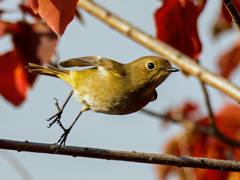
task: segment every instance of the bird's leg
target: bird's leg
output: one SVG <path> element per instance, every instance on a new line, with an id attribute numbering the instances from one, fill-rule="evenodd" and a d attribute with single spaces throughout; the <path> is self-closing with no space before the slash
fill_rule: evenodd
<path id="1" fill-rule="evenodd" d="M 65 130 L 65 129 L 61 123 L 60 121 L 62 112 L 63 112 L 63 110 L 69 100 L 73 93 L 73 90 L 71 90 L 71 91 L 64 103 L 62 107 L 60 108 L 58 104 L 58 100 L 55 98 L 54 98 L 56 101 L 55 106 L 57 107 L 58 111 L 57 113 L 48 119 L 47 120 L 47 121 L 51 121 L 51 120 L 53 121 L 49 124 L 48 128 L 50 128 L 56 121 L 62 129 Z"/>
<path id="2" fill-rule="evenodd" d="M 82 109 L 72 124 L 68 129 L 65 129 L 62 125 L 62 124 L 60 125 L 64 131 L 64 132 L 61 136 L 57 143 L 55 144 L 60 143 L 55 153 L 56 154 L 58 152 L 62 145 L 66 146 L 65 145 L 67 138 L 68 135 L 74 125 L 82 113 L 83 112 L 88 110 L 89 109 L 88 107 L 84 105 Z"/>

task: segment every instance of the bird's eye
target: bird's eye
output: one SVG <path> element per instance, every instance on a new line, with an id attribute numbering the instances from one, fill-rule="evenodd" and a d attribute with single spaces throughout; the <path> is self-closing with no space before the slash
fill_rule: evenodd
<path id="1" fill-rule="evenodd" d="M 149 68 L 147 69 L 151 69 L 151 70 L 155 68 L 155 65 L 152 63 L 148 63 L 147 67 Z"/>

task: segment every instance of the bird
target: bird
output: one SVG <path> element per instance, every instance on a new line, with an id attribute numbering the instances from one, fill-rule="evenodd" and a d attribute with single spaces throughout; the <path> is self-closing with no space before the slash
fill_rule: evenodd
<path id="1" fill-rule="evenodd" d="M 87 56 L 83 57 L 73 58 L 61 62 L 60 66 L 64 68 L 79 67 L 94 66 L 89 68 L 80 70 L 70 70 L 62 69 L 50 66 L 44 67 L 36 64 L 30 63 L 26 67 L 30 73 L 50 76 L 62 79 L 72 87 L 72 90 L 61 109 L 56 101 L 56 105 L 58 109 L 58 113 L 48 119 L 50 120 L 54 119 L 50 124 L 50 128 L 53 123 L 57 122 L 64 131 L 57 143 L 60 143 L 57 152 L 64 143 L 64 146 L 69 133 L 75 123 L 82 113 L 91 109 L 94 112 L 115 115 L 123 115 L 133 113 L 138 111 L 147 105 L 148 103 L 157 99 L 157 93 L 156 88 L 168 77 L 170 73 L 180 71 L 176 68 L 173 68 L 168 60 L 162 57 L 156 56 L 145 56 L 137 59 L 127 64 L 123 64 L 113 60 L 97 56 Z M 62 111 L 72 94 L 76 97 L 76 98 L 83 106 L 80 112 L 72 124 L 68 129 L 64 128 L 60 120 Z"/>

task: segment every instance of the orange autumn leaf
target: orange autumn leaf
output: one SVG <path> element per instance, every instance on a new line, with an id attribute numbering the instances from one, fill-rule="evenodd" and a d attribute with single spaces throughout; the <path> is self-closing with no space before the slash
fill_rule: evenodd
<path id="1" fill-rule="evenodd" d="M 186 133 L 183 133 L 177 137 L 181 136 L 181 142 L 176 138 L 172 140 L 168 144 L 165 149 L 165 154 L 171 154 L 181 156 L 185 156 L 200 157 L 217 159 L 230 160 L 240 160 L 240 152 L 239 148 L 234 148 L 229 146 L 221 140 L 207 134 L 195 130 L 191 130 Z M 232 139 L 240 141 L 240 105 L 234 104 L 227 104 L 217 112 L 215 116 L 215 121 L 218 128 L 223 134 Z M 192 172 L 196 179 L 210 180 L 215 179 L 226 180 L 232 178 L 230 177 L 240 178 L 240 176 L 235 173 L 231 172 L 223 172 L 214 170 L 206 169 L 202 169 L 194 168 Z M 179 168 L 172 166 L 157 166 L 157 168 L 159 179 L 165 179 L 169 173 L 174 172 L 178 173 L 179 179 L 183 180 L 188 179 L 183 168 Z M 210 126 L 209 117 L 204 117 L 197 120 L 195 124 L 208 127 Z M 181 115 L 182 114 L 181 110 L 186 112 L 186 107 L 192 107 L 187 103 L 173 110 L 174 111 Z M 183 141 L 184 143 L 182 147 L 180 145 Z M 182 150 L 183 147 L 188 150 Z M 188 154 L 183 153 L 188 151 Z M 197 109 L 193 110 L 196 111 Z"/>
<path id="2" fill-rule="evenodd" d="M 0 20 L 0 36 L 1 38 L 4 34 L 5 36 L 5 23 L 4 22 Z"/>
<path id="3" fill-rule="evenodd" d="M 61 36 L 64 32 L 67 26 L 72 20 L 74 18 L 76 3 L 77 5 L 78 0 L 70 0 L 72 1 L 64 0 L 43 0 L 45 1 L 39 0 L 28 0 L 29 3 L 34 12 L 39 14 L 54 31 Z"/>
<path id="4" fill-rule="evenodd" d="M 198 131 L 189 131 L 191 132 L 185 134 L 179 135 L 181 137 L 178 139 L 176 138 L 170 141 L 170 142 L 167 146 L 164 153 L 167 154 L 171 154 L 179 156 L 183 156 L 200 157 L 220 159 L 225 159 L 226 153 L 224 152 L 224 148 L 218 144 L 215 140 L 205 134 L 197 132 Z M 210 180 L 215 179 L 222 180 L 226 180 L 229 175 L 229 172 L 223 172 L 214 170 L 194 168 L 191 173 L 192 176 L 199 180 L 203 179 L 204 180 Z M 179 178 L 177 179 L 186 180 L 189 178 L 189 174 L 185 174 L 185 170 L 183 168 L 179 168 L 175 166 L 157 166 L 157 173 L 159 177 L 159 179 L 163 180 L 167 178 L 167 176 L 171 173 L 177 173 L 177 174 Z M 185 149 L 187 149 L 187 152 L 190 152 L 190 154 L 184 154 L 184 151 L 180 145 L 180 141 L 183 141 L 183 137 L 185 140 L 186 144 L 183 144 Z"/>
<path id="5" fill-rule="evenodd" d="M 221 56 L 217 62 L 218 70 L 223 77 L 228 78 L 238 65 L 240 61 L 240 43 L 238 43 L 230 50 L 221 55 Z"/>
<path id="6" fill-rule="evenodd" d="M 155 21 L 157 32 L 157 38 L 167 43 L 185 54 L 194 59 L 197 60 L 202 49 L 202 46 L 199 37 L 197 27 L 197 21 L 200 14 L 204 6 L 206 1 L 202 0 L 198 0 L 196 3 L 190 0 L 163 0 L 163 6 L 155 12 Z"/>
<path id="7" fill-rule="evenodd" d="M 230 180 L 240 180 L 240 176 L 239 172 L 231 172 L 228 178 Z"/>
<path id="8" fill-rule="evenodd" d="M 23 65 L 16 52 L 12 51 L 0 56 L 0 65 L 1 63 L 0 70 L 0 93 L 6 100 L 10 101 L 13 105 L 17 106 L 19 105 L 25 100 L 27 91 L 28 84 L 26 76 L 26 72 Z"/>
<path id="9" fill-rule="evenodd" d="M 229 138 L 239 141 L 240 141 L 240 105 L 230 104 L 221 109 L 217 114 L 215 118 L 216 120 L 216 124 L 219 130 L 223 133 Z"/>
<path id="10" fill-rule="evenodd" d="M 178 153 L 172 155 L 184 156 L 201 157 L 219 159 L 226 159 L 227 154 L 225 148 L 219 144 L 219 142 L 213 138 L 205 134 L 195 131 L 191 131 L 188 133 L 180 136 L 185 136 L 186 141 L 185 139 L 186 144 L 184 144 L 185 148 L 191 153 L 189 154 L 184 154 L 179 145 L 179 140 L 175 139 L 170 142 L 165 151 L 166 154 L 173 154 L 171 153 L 175 151 L 176 152 Z M 194 168 L 192 172 L 192 175 L 197 179 L 210 180 L 215 179 L 222 180 L 226 180 L 229 175 L 229 172 L 223 172 L 214 170 Z M 178 174 L 180 178 L 178 179 L 187 180 L 187 173 L 186 175 L 183 168 L 178 168 L 174 166 L 158 166 L 158 174 L 160 178 L 158 179 L 165 179 L 169 173 L 170 173 L 174 172 Z M 174 151 L 173 150 L 175 147 Z M 181 138 L 182 141 L 182 137 Z"/>

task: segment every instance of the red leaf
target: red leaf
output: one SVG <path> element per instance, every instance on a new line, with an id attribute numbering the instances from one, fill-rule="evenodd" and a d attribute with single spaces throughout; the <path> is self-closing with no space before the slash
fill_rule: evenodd
<path id="1" fill-rule="evenodd" d="M 37 76 L 28 72 L 24 67 L 30 62 L 43 65 L 45 64 L 49 64 L 52 56 L 55 51 L 56 46 L 58 41 L 58 37 L 46 24 L 39 21 L 34 24 L 30 24 L 24 21 L 21 21 L 16 23 L 0 22 L 0 32 L 4 34 L 8 33 L 12 35 L 12 38 L 14 46 L 14 51 L 0 56 L 1 63 L 0 72 L 0 92 L 6 99 L 12 103 L 17 106 L 22 103 L 26 96 L 28 86 L 32 86 Z"/>
<path id="2" fill-rule="evenodd" d="M 2 21 L 0 21 L 0 37 L 4 35 L 5 35 L 5 29 L 4 22 Z"/>
<path id="3" fill-rule="evenodd" d="M 173 139 L 169 142 L 168 143 L 166 147 L 165 148 L 165 152 L 163 152 L 169 154 L 173 155 L 180 156 L 180 152 L 177 139 L 175 138 Z M 159 179 L 163 179 L 166 178 L 166 177 L 170 171 L 174 170 L 177 168 L 173 166 L 163 166 L 158 165 L 157 167 L 157 171 L 159 178 Z"/>
<path id="4" fill-rule="evenodd" d="M 9 27 L 13 25 L 13 23 L 11 23 L 3 21 L 0 20 L 0 37 L 4 36 L 5 34 L 9 33 Z"/>
<path id="5" fill-rule="evenodd" d="M 38 8 L 39 8 L 38 4 L 38 0 L 28 0 L 28 2 L 33 11 L 33 12 L 37 14 L 38 12 Z"/>
<path id="6" fill-rule="evenodd" d="M 227 159 L 225 151 L 225 147 L 219 146 L 219 143 L 213 138 L 205 134 L 201 133 L 197 131 L 191 131 L 187 133 L 186 132 L 178 136 L 180 138 L 170 141 L 168 145 L 167 145 L 164 153 L 166 154 L 170 154 L 180 156 L 184 156 L 201 157 L 219 159 Z M 215 177 L 220 180 L 224 180 L 228 177 L 229 173 L 230 172 L 221 172 L 212 170 L 204 169 L 199 169 L 195 168 L 191 173 L 190 175 L 188 172 L 188 176 L 191 175 L 196 177 L 196 179 L 212 180 L 214 176 Z M 186 174 L 185 174 L 183 169 L 172 166 L 158 166 L 158 174 L 160 178 L 158 179 L 166 179 L 167 175 L 171 173 L 173 171 L 177 172 L 179 178 L 180 177 L 185 177 Z M 181 148 L 181 143 L 184 143 Z"/>
<path id="7" fill-rule="evenodd" d="M 33 36 L 34 38 L 32 40 L 33 44 L 36 48 L 35 54 L 36 58 L 37 59 L 41 62 L 40 65 L 49 64 L 51 61 L 51 59 L 54 53 L 58 42 L 58 38 L 54 32 L 44 23 L 36 23 L 32 25 L 33 31 Z"/>
<path id="8" fill-rule="evenodd" d="M 29 3 L 34 12 L 39 14 L 46 22 L 57 34 L 61 35 L 63 34 L 65 30 L 67 25 L 71 22 L 74 17 L 76 4 L 79 0 L 70 0 L 72 1 L 64 0 L 28 0 Z"/>
<path id="9" fill-rule="evenodd" d="M 20 4 L 19 7 L 24 13 L 27 13 L 32 16 L 39 19 L 41 18 L 37 13 L 36 15 L 30 7 L 23 4 Z"/>
<path id="10" fill-rule="evenodd" d="M 214 26 L 214 30 L 213 33 L 215 36 L 219 34 L 219 33 L 232 27 L 232 18 L 227 9 L 225 5 L 224 4 L 223 2 L 222 5 L 221 11 L 216 22 Z M 232 1 L 234 5 L 237 9 L 239 12 L 240 10 L 240 1 L 238 0 L 232 0 Z"/>
<path id="11" fill-rule="evenodd" d="M 10 101 L 13 105 L 18 106 L 25 100 L 27 91 L 28 84 L 26 76 L 26 72 L 24 67 L 21 61 L 18 57 L 16 52 L 12 51 L 0 56 L 0 65 L 1 63 L 0 70 L 0 93 L 6 100 Z"/>
<path id="12" fill-rule="evenodd" d="M 225 5 L 222 3 L 222 12 L 224 17 L 228 22 L 230 25 L 232 22 L 232 18 L 227 9 Z M 240 1 L 238 0 L 232 0 L 232 2 L 239 12 L 240 8 Z"/>
<path id="13" fill-rule="evenodd" d="M 220 73 L 223 77 L 228 78 L 232 72 L 236 68 L 239 63 L 240 59 L 240 43 L 238 43 L 229 51 L 222 54 L 217 63 L 218 67 L 218 69 Z"/>
<path id="14" fill-rule="evenodd" d="M 178 139 L 171 140 L 166 147 L 165 152 L 167 154 L 179 155 L 184 156 L 201 157 L 219 159 L 227 160 L 231 159 L 240 160 L 240 150 L 237 148 L 230 147 L 220 139 L 218 139 L 210 135 L 195 130 L 191 130 L 180 135 L 178 135 Z M 232 104 L 228 104 L 223 107 L 215 116 L 215 122 L 219 130 L 225 135 L 230 138 L 234 140 L 240 141 L 240 105 Z M 231 177 L 236 177 L 236 175 L 229 172 L 221 172 L 213 170 L 203 169 L 198 169 L 196 168 L 190 175 L 194 173 L 194 176 L 198 179 L 210 180 L 215 179 L 223 180 L 227 179 L 231 179 Z M 165 179 L 170 172 L 173 171 L 177 172 L 179 177 L 185 178 L 184 172 L 181 168 L 177 168 L 172 166 L 158 166 L 158 172 L 160 179 Z M 210 125 L 209 121 L 209 117 L 204 117 L 196 122 L 197 125 L 209 127 Z M 182 114 L 186 112 L 191 112 L 192 107 L 188 104 L 184 104 L 182 109 L 176 108 L 183 112 L 177 112 L 177 115 Z"/>
<path id="15" fill-rule="evenodd" d="M 58 41 L 58 39 L 55 33 L 44 23 L 38 22 L 34 24 L 29 24 L 23 21 L 13 24 L 9 24 L 6 31 L 11 34 L 12 34 L 13 38 L 13 42 L 17 53 L 23 64 L 25 66 L 30 62 L 43 65 L 45 64 L 49 64 L 52 56 L 55 51 L 56 46 Z M 32 86 L 37 76 L 33 74 L 28 73 L 28 81 L 30 86 Z"/>
<path id="16" fill-rule="evenodd" d="M 197 5 L 190 0 L 165 0 L 162 7 L 158 9 L 155 13 L 155 22 L 157 30 L 157 38 L 167 43 L 185 54 L 194 59 L 197 60 L 200 53 L 201 53 L 202 47 L 201 43 L 199 39 L 197 28 L 197 20 L 201 11 L 204 6 L 206 1 L 199 0 Z"/>
<path id="17" fill-rule="evenodd" d="M 178 107 L 177 107 L 173 109 L 172 109 L 166 113 L 169 117 L 173 117 L 171 116 L 177 115 L 179 117 L 190 120 L 197 120 L 195 119 L 200 117 L 198 117 L 199 109 L 199 108 L 197 104 L 195 103 L 190 102 L 186 102 L 184 103 Z"/>
<path id="18" fill-rule="evenodd" d="M 216 116 L 216 124 L 219 130 L 223 133 L 228 137 L 235 140 L 240 141 L 240 131 L 239 133 L 240 125 L 240 105 L 237 105 L 229 104 L 227 105 L 226 105 L 220 110 Z"/>

